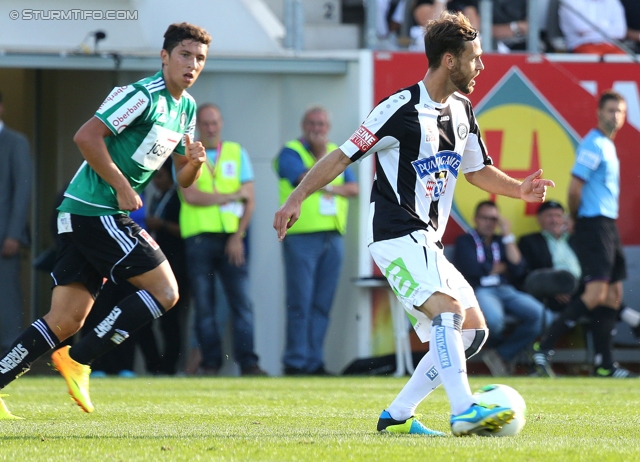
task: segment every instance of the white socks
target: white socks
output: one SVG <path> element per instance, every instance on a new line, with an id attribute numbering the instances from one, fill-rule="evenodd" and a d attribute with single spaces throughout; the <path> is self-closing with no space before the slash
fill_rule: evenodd
<path id="1" fill-rule="evenodd" d="M 627 324 L 633 328 L 637 327 L 640 323 L 640 312 L 637 311 L 629 307 L 622 307 L 620 314 L 620 318 Z"/>
<path id="2" fill-rule="evenodd" d="M 435 366 L 435 348 L 430 348 L 430 351 L 426 353 L 417 366 L 415 371 L 409 380 L 391 404 L 386 409 L 395 420 L 405 420 L 413 416 L 418 405 L 434 390 L 442 383 L 441 377 Z M 461 335 L 464 350 L 467 359 L 479 352 L 487 338 L 487 329 L 468 329 L 462 331 Z"/>
<path id="3" fill-rule="evenodd" d="M 452 414 L 456 415 L 461 413 L 473 404 L 473 400 L 467 377 L 466 362 L 461 334 L 461 328 L 463 320 L 462 315 L 446 312 L 433 317 L 430 342 L 430 349 L 434 349 L 435 357 L 435 367 L 441 379 L 450 402 Z"/>

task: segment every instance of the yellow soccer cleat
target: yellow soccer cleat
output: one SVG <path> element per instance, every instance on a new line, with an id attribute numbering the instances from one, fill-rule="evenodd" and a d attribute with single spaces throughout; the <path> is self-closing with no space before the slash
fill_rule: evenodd
<path id="1" fill-rule="evenodd" d="M 24 418 L 20 417 L 14 415 L 9 411 L 4 402 L 2 399 L 3 396 L 8 396 L 6 395 L 1 395 L 0 393 L 0 420 L 11 420 L 22 419 Z"/>
<path id="2" fill-rule="evenodd" d="M 70 395 L 85 412 L 90 413 L 95 409 L 90 399 L 89 388 L 89 377 L 92 369 L 87 365 L 80 364 L 72 359 L 69 355 L 70 346 L 65 346 L 55 351 L 52 355 L 52 359 L 54 366 L 66 381 Z"/>

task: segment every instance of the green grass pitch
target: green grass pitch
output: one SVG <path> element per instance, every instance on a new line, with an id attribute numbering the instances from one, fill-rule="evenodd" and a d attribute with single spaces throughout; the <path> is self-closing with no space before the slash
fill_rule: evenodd
<path id="1" fill-rule="evenodd" d="M 197 461 L 214 460 L 237 461 L 494 461 L 640 461 L 640 381 L 631 379 L 561 378 L 555 380 L 523 377 L 498 379 L 474 376 L 470 379 L 472 390 L 491 383 L 502 383 L 512 386 L 522 394 L 528 406 L 527 424 L 520 435 L 503 438 L 431 438 L 414 435 L 379 435 L 375 430 L 378 415 L 405 383 L 406 378 L 367 377 L 293 378 L 175 378 L 93 379 L 91 384 L 95 413 L 85 414 L 71 401 L 61 377 L 24 377 L 1 391 L 10 395 L 5 401 L 14 414 L 25 417 L 22 421 L 0 421 L 0 461 Z M 441 387 L 419 406 L 424 423 L 432 428 L 450 433 L 448 428 L 449 406 Z"/>

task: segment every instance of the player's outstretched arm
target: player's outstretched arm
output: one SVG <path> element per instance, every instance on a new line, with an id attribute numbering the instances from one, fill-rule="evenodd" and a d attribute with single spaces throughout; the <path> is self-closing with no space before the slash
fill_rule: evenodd
<path id="1" fill-rule="evenodd" d="M 465 174 L 465 178 L 474 185 L 488 192 L 514 198 L 522 199 L 528 202 L 544 202 L 547 187 L 556 187 L 553 181 L 541 178 L 542 170 L 540 169 L 528 176 L 521 182 L 505 174 L 494 166 L 489 165 L 477 171 Z"/>
<path id="2" fill-rule="evenodd" d="M 185 134 L 185 156 L 173 155 L 176 174 L 176 180 L 181 187 L 186 188 L 195 182 L 201 173 L 201 166 L 206 160 L 206 150 L 200 141 L 192 142 L 189 135 Z"/>
<path id="3" fill-rule="evenodd" d="M 353 162 L 340 149 L 336 149 L 324 157 L 312 167 L 285 202 L 275 214 L 273 226 L 277 233 L 280 242 L 285 238 L 287 230 L 297 221 L 300 215 L 300 210 L 303 200 L 316 191 L 325 186 L 334 179 L 348 167 Z"/>
<path id="4" fill-rule="evenodd" d="M 78 130 L 73 139 L 77 145 L 86 161 L 97 174 L 110 185 L 113 187 L 116 192 L 119 206 L 121 210 L 135 211 L 142 206 L 142 201 L 138 194 L 134 191 L 129 182 L 113 161 L 108 151 L 104 139 L 112 134 L 111 130 L 101 120 L 96 117 L 92 117 Z"/>

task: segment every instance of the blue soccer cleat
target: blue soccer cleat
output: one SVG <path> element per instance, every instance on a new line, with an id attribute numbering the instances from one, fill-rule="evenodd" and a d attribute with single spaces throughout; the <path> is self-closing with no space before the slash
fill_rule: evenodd
<path id="1" fill-rule="evenodd" d="M 430 436 L 446 436 L 444 433 L 427 428 L 418 420 L 418 416 L 413 416 L 408 419 L 401 421 L 393 419 L 385 409 L 380 415 L 377 426 L 377 430 L 382 433 L 405 434 L 418 434 Z"/>
<path id="2" fill-rule="evenodd" d="M 458 415 L 451 417 L 451 425 L 452 433 L 456 436 L 463 436 L 476 434 L 482 436 L 489 436 L 502 428 L 502 426 L 510 422 L 515 417 L 515 413 L 512 409 L 495 405 L 486 405 L 474 404 L 469 409 Z"/>

